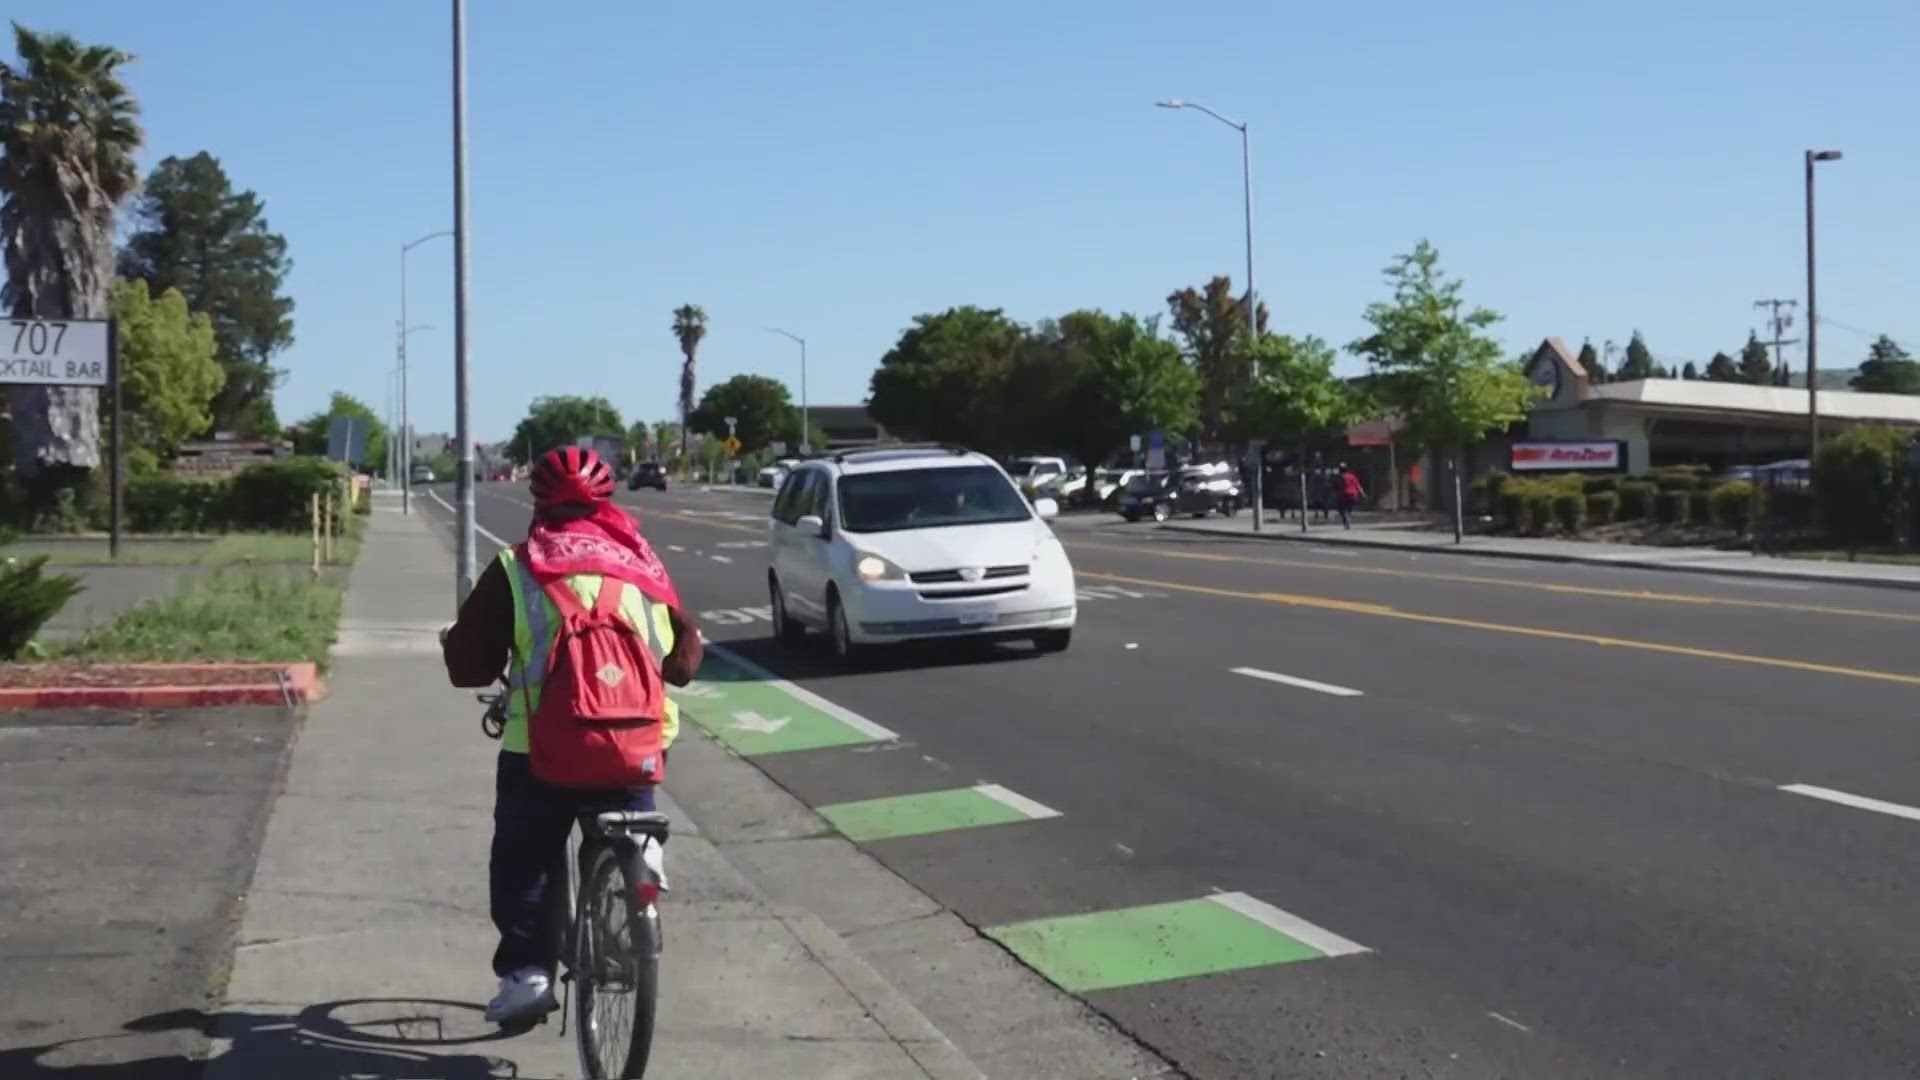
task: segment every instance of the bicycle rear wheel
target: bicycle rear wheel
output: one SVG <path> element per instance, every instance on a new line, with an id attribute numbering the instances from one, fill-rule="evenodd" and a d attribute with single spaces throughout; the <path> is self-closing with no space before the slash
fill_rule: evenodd
<path id="1" fill-rule="evenodd" d="M 576 1034 L 583 1075 L 593 1080 L 636 1080 L 644 1076 L 650 1052 L 657 999 L 659 951 L 657 909 L 640 910 L 611 847 L 600 846 L 582 878 L 575 935 L 574 993 Z"/>

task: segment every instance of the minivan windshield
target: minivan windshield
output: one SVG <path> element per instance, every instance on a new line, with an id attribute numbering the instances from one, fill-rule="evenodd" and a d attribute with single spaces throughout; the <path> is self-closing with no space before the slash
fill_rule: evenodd
<path id="1" fill-rule="evenodd" d="M 840 527 L 848 532 L 865 533 L 1028 520 L 1033 515 L 1027 503 L 998 470 L 989 466 L 968 466 L 841 475 L 838 484 Z"/>

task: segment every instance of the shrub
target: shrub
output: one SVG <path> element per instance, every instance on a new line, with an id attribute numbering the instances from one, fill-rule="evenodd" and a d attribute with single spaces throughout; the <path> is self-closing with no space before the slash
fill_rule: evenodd
<path id="1" fill-rule="evenodd" d="M 1695 490 L 1686 493 L 1688 502 L 1688 521 L 1698 524 L 1706 524 L 1712 520 L 1711 503 L 1711 492 L 1704 490 Z"/>
<path id="2" fill-rule="evenodd" d="M 232 490 L 226 481 L 189 479 L 168 474 L 156 474 L 128 480 L 125 493 L 125 527 L 132 532 L 219 532 L 230 528 L 232 515 Z"/>
<path id="3" fill-rule="evenodd" d="M 1624 521 L 1644 520 L 1652 515 L 1654 498 L 1657 492 L 1656 486 L 1650 482 L 1634 480 L 1622 483 L 1619 488 L 1619 497 L 1618 518 Z"/>
<path id="4" fill-rule="evenodd" d="M 1582 477 L 1582 491 L 1589 495 L 1603 492 L 1610 493 L 1617 491 L 1621 481 L 1620 477 L 1613 475 L 1600 475 Z"/>
<path id="5" fill-rule="evenodd" d="M 1608 524 L 1616 519 L 1620 502 L 1620 494 L 1615 491 L 1599 491 L 1585 496 L 1586 504 L 1586 518 L 1594 524 Z"/>
<path id="6" fill-rule="evenodd" d="M 1755 489 L 1751 482 L 1735 480 L 1718 485 L 1710 494 L 1710 519 L 1717 527 L 1744 534 L 1750 530 Z"/>
<path id="7" fill-rule="evenodd" d="M 1820 521 L 1833 540 L 1850 547 L 1891 544 L 1895 539 L 1906 476 L 1907 435 L 1890 427 L 1859 427 L 1823 442 L 1813 463 L 1814 485 Z"/>
<path id="8" fill-rule="evenodd" d="M 1687 521 L 1690 507 L 1690 492 L 1675 490 L 1664 490 L 1659 492 L 1655 499 L 1655 519 L 1662 524 L 1683 524 Z"/>
<path id="9" fill-rule="evenodd" d="M 1540 490 L 1529 490 L 1522 497 L 1523 532 L 1532 535 L 1539 535 L 1550 530 L 1553 520 L 1552 502 L 1555 496 L 1550 491 Z"/>
<path id="10" fill-rule="evenodd" d="M 47 554 L 25 559 L 0 556 L 0 661 L 9 661 L 17 658 L 47 621 L 54 617 L 82 588 L 79 578 L 68 575 L 49 575 L 45 573 Z M 11 536 L 0 536 L 0 544 L 11 542 Z"/>
<path id="11" fill-rule="evenodd" d="M 1649 469 L 1649 477 L 1660 490 L 1677 490 L 1686 491 L 1700 489 L 1709 484 L 1707 467 L 1700 465 L 1669 465 Z"/>
<path id="12" fill-rule="evenodd" d="M 317 493 L 338 492 L 344 473 L 337 464 L 317 458 L 289 458 L 251 466 L 231 479 L 231 523 L 235 528 L 266 531 L 303 531 L 311 528 L 311 499 Z"/>
<path id="13" fill-rule="evenodd" d="M 1813 492 L 1803 488 L 1782 487 L 1778 488 L 1763 488 L 1763 505 L 1769 530 L 1803 531 L 1812 527 L 1815 519 L 1815 501 Z"/>
<path id="14" fill-rule="evenodd" d="M 1552 516 L 1561 529 L 1571 533 L 1577 533 L 1583 530 L 1585 524 L 1586 496 L 1574 493 L 1556 493 L 1551 498 L 1551 506 Z"/>

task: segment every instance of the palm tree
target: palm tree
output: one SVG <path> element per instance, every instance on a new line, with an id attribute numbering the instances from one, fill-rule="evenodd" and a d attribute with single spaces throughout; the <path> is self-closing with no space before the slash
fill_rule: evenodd
<path id="1" fill-rule="evenodd" d="M 6 279 L 0 303 L 15 318 L 106 318 L 110 312 L 109 290 L 115 265 L 113 244 L 115 212 L 139 183 L 133 156 L 142 144 L 137 105 L 116 71 L 133 57 L 109 46 L 83 45 L 64 33 L 39 34 L 14 24 L 17 64 L 0 63 L 0 245 L 4 245 Z M 98 390 L 90 388 L 19 386 L 10 389 L 17 471 L 26 479 L 46 473 L 54 484 L 101 464 Z"/>
<path id="2" fill-rule="evenodd" d="M 684 358 L 679 387 L 679 412 L 681 424 L 680 440 L 682 457 L 686 454 L 688 443 L 688 421 L 695 405 L 694 398 L 696 386 L 696 358 L 699 345 L 707 333 L 707 316 L 700 306 L 688 304 L 674 310 L 672 331 L 677 339 Z"/>

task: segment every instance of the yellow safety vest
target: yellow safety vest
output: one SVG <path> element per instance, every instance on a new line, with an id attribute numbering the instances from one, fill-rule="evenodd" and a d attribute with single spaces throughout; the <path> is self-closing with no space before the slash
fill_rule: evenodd
<path id="1" fill-rule="evenodd" d="M 503 751 L 525 754 L 529 752 L 528 722 L 538 708 L 549 655 L 562 619 L 558 606 L 542 591 L 529 569 L 509 547 L 498 555 L 510 583 L 515 606 L 514 645 L 508 675 L 509 688 L 507 718 L 502 736 Z M 620 608 L 623 619 L 637 630 L 658 663 L 671 652 L 676 638 L 667 606 L 649 599 L 634 585 L 615 582 L 625 589 Z M 584 607 L 593 608 L 605 579 L 598 574 L 576 574 L 565 579 Z M 665 698 L 662 743 L 669 747 L 679 732 L 678 706 L 671 698 Z"/>

